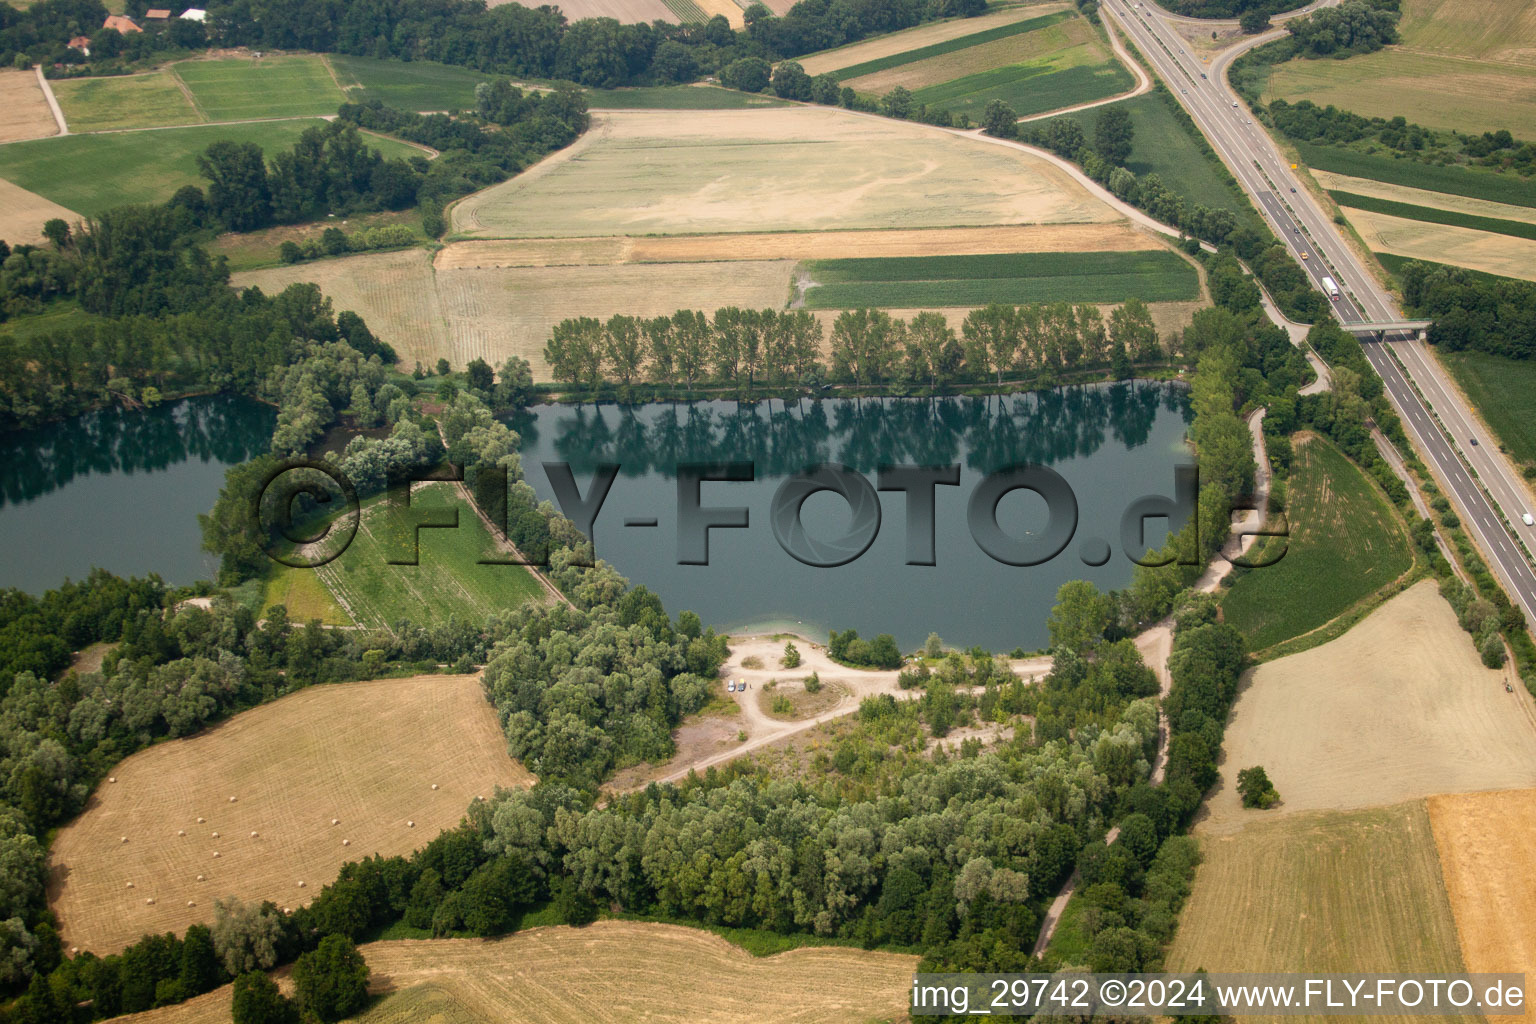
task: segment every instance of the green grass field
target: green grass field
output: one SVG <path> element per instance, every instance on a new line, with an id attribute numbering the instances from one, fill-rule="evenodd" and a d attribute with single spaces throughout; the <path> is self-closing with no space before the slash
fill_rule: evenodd
<path id="1" fill-rule="evenodd" d="M 168 200 L 183 184 L 207 185 L 196 166 L 199 154 L 215 141 L 228 139 L 259 144 L 269 155 L 292 146 L 304 129 L 324 123 L 318 120 L 300 119 L 235 126 L 204 125 L 153 131 L 59 137 L 8 144 L 0 148 L 0 176 L 88 217 L 126 203 L 154 203 Z M 382 151 L 386 157 L 407 157 L 421 153 L 417 148 L 369 135 L 367 144 Z"/>
<path id="2" fill-rule="evenodd" d="M 1304 163 L 1322 170 L 1404 186 L 1527 207 L 1536 207 L 1536 184 L 1512 174 L 1454 166 L 1430 165 L 1383 155 L 1367 154 L 1331 147 L 1297 143 L 1296 148 Z"/>
<path id="3" fill-rule="evenodd" d="M 586 90 L 589 107 L 601 109 L 740 109 L 785 106 L 787 102 L 765 94 L 752 94 L 710 86 L 671 86 Z"/>
<path id="4" fill-rule="evenodd" d="M 40 312 L 13 317 L 0 324 L 0 333 L 12 335 L 19 340 L 29 339 L 38 335 L 87 327 L 102 321 L 104 317 L 84 311 L 75 300 L 59 300 L 50 303 Z"/>
<path id="5" fill-rule="evenodd" d="M 238 58 L 187 61 L 176 64 L 173 69 L 190 90 L 197 105 L 210 121 L 221 121 L 334 114 L 345 98 L 333 79 L 321 56 L 264 57 L 257 61 Z"/>
<path id="6" fill-rule="evenodd" d="M 1448 368 L 1479 413 L 1511 455 L 1521 463 L 1536 465 L 1536 361 L 1514 359 L 1473 351 L 1448 352 L 1436 350 L 1441 362 Z"/>
<path id="7" fill-rule="evenodd" d="M 348 98 L 355 101 L 377 100 L 389 106 L 412 111 L 440 111 L 473 109 L 474 90 L 477 83 L 491 81 L 494 76 L 466 68 L 421 61 L 403 61 L 338 55 L 328 57 L 338 78 L 347 88 Z"/>
<path id="8" fill-rule="evenodd" d="M 1054 13 L 1005 25 L 938 43 L 864 62 L 832 72 L 840 82 L 896 67 L 970 48 L 982 44 L 1043 28 L 1074 16 L 1074 12 L 1060 11 Z"/>
<path id="9" fill-rule="evenodd" d="M 1129 90 L 1136 84 L 1132 75 L 1116 60 L 1093 63 L 1076 63 L 1089 53 L 1089 47 L 1077 47 L 1053 58 L 995 69 L 915 91 L 914 100 L 980 119 L 987 104 L 996 98 L 1010 105 L 1019 116 L 1028 116 L 1109 97 Z"/>
<path id="10" fill-rule="evenodd" d="M 1240 222 L 1260 227 L 1260 221 L 1245 197 L 1231 182 L 1226 167 L 1203 149 L 1202 140 L 1172 111 L 1170 98 L 1158 93 L 1151 93 L 1116 104 L 1130 113 L 1134 127 L 1133 147 L 1126 167 L 1140 178 L 1155 173 L 1167 187 L 1181 196 L 1187 204 L 1199 204 L 1211 209 L 1225 209 L 1238 216 Z M 1096 117 L 1104 108 L 1062 116 L 1080 123 L 1087 138 L 1092 138 Z M 1029 127 L 1040 127 L 1056 119 L 1045 119 Z"/>
<path id="11" fill-rule="evenodd" d="M 1410 543 L 1383 493 L 1330 440 L 1314 437 L 1296 448 L 1288 485 L 1287 515 L 1290 532 L 1284 555 L 1274 564 L 1244 572 L 1221 601 L 1225 621 L 1244 632 L 1251 650 L 1259 651 L 1322 626 L 1364 598 L 1397 579 L 1413 565 Z"/>
<path id="12" fill-rule="evenodd" d="M 71 133 L 198 123 L 202 120 L 170 72 L 162 70 L 147 74 L 92 78 L 64 79 L 51 83 Z"/>
<path id="13" fill-rule="evenodd" d="M 477 565 L 479 558 L 494 555 L 495 549 L 485 526 L 450 484 L 417 485 L 412 494 L 411 507 L 438 510 L 457 509 L 458 528 L 419 530 L 418 565 L 389 565 L 388 555 L 410 550 L 396 545 L 388 518 L 391 514 L 380 498 L 366 503 L 355 539 L 343 555 L 314 574 L 359 625 L 389 627 L 406 618 L 419 625 L 446 621 L 451 615 L 461 621 L 483 622 L 490 615 L 542 597 L 544 591 L 527 569 L 515 565 Z"/>
<path id="14" fill-rule="evenodd" d="M 1135 252 L 1050 253 L 827 260 L 807 262 L 807 271 L 819 285 L 806 291 L 806 307 L 823 309 L 868 307 L 975 306 L 994 302 L 1017 303 L 1060 301 L 1083 302 L 1118 302 L 1133 296 L 1148 301 L 1183 301 L 1198 298 L 1199 286 L 1195 270 L 1179 256 L 1164 249 Z"/>
<path id="15" fill-rule="evenodd" d="M 1486 217 L 1372 197 L 1341 191 L 1330 190 L 1329 195 L 1342 206 L 1432 223 L 1456 226 L 1536 240 L 1536 224 Z"/>

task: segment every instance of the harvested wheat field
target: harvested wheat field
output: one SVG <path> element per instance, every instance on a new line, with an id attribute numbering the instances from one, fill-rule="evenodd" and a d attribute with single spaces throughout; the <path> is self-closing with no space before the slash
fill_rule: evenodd
<path id="1" fill-rule="evenodd" d="M 744 8 L 733 0 L 692 0 L 693 5 L 698 8 L 706 20 L 710 19 L 717 15 L 725 17 L 732 28 L 739 30 L 745 28 L 744 13 Z"/>
<path id="2" fill-rule="evenodd" d="M 58 134 L 59 129 L 34 71 L 28 70 L 7 69 L 0 71 L 0 143 L 48 137 Z"/>
<path id="3" fill-rule="evenodd" d="M 1520 206 L 1432 191 L 1312 169 L 1310 173 L 1324 189 L 1345 192 L 1397 202 L 1497 219 L 1536 224 L 1536 208 Z"/>
<path id="4" fill-rule="evenodd" d="M 79 214 L 8 181 L 0 178 L 0 238 L 10 242 L 34 243 L 42 240 L 42 226 L 50 219 L 59 218 L 73 224 L 83 219 Z"/>
<path id="5" fill-rule="evenodd" d="M 728 265 L 687 263 L 445 271 L 437 275 L 440 302 L 449 325 L 448 361 L 458 367 L 479 356 L 496 366 L 513 354 L 529 360 L 536 380 L 550 379 L 543 352 L 554 325 L 570 317 L 589 316 L 604 319 L 619 313 L 647 317 L 673 313 L 682 307 L 712 311 L 723 306 L 750 308 L 782 308 L 788 299 L 794 261 L 741 261 Z"/>
<path id="6" fill-rule="evenodd" d="M 919 26 L 797 59 L 808 73 L 814 76 L 859 64 L 908 52 L 1069 8 L 1066 3 L 1038 3 L 1003 7 L 973 18 L 958 18 Z"/>
<path id="7" fill-rule="evenodd" d="M 1168 970 L 1337 973 L 1411 971 L 1430 976 L 1464 969 L 1425 802 L 1417 801 L 1359 811 L 1294 815 L 1252 824 L 1235 834 L 1201 838 L 1202 860 L 1166 959 Z M 1422 1017 L 1403 1016 L 1403 1022 L 1422 1021 Z"/>
<path id="8" fill-rule="evenodd" d="M 101 954 L 117 951 L 146 933 L 181 932 L 192 923 L 211 920 L 215 898 L 233 895 L 248 902 L 270 900 L 281 906 L 301 905 L 335 877 L 342 863 L 372 854 L 407 854 L 458 822 L 476 796 L 490 797 L 496 786 L 530 785 L 532 776 L 508 757 L 494 710 L 486 703 L 478 676 L 425 676 L 315 686 L 237 716 L 192 738 L 158 744 L 127 759 L 100 785 L 79 817 L 59 832 L 50 850 L 50 903 L 59 916 L 66 943 Z"/>
<path id="9" fill-rule="evenodd" d="M 1536 888 L 1531 881 L 1536 865 L 1536 851 L 1530 839 L 1536 832 L 1536 789 L 1433 796 L 1428 801 L 1428 811 L 1467 969 L 1476 972 L 1522 972 L 1536 975 Z"/>
<path id="10" fill-rule="evenodd" d="M 1434 224 L 1344 207 L 1343 212 L 1360 233 L 1367 246 L 1374 251 L 1460 266 L 1502 276 L 1536 281 L 1536 241 L 1461 227 Z"/>
<path id="11" fill-rule="evenodd" d="M 374 991 L 391 993 L 354 1020 L 366 1024 L 438 1021 L 448 1024 L 495 1021 L 525 1024 L 709 1022 L 803 1024 L 904 1020 L 917 957 L 836 947 L 800 948 L 760 959 L 708 932 L 669 925 L 602 920 L 584 928 L 542 927 L 491 941 L 457 939 L 377 942 L 358 947 L 371 969 Z M 121 1019 L 139 1024 L 212 1024 L 230 1019 L 230 985 L 188 1002 Z"/>
<path id="12" fill-rule="evenodd" d="M 471 237 L 588 237 L 621 234 L 686 234 L 1014 224 L 1104 223 L 1121 217 L 1051 163 L 1012 147 L 992 145 L 920 125 L 864 116 L 829 108 L 787 107 L 755 110 L 615 111 L 594 114 L 592 128 L 578 141 L 517 177 L 465 198 L 452 208 L 453 231 Z"/>
<path id="13" fill-rule="evenodd" d="M 662 0 L 562 0 L 557 5 L 568 21 L 572 22 L 587 18 L 613 18 L 624 23 L 649 23 L 657 19 L 677 23 L 677 17 Z M 487 0 L 487 5 L 493 7 L 508 3 L 519 3 L 524 7 L 536 8 L 544 5 L 536 0 Z"/>
<path id="14" fill-rule="evenodd" d="M 1151 236 L 1122 221 L 1113 223 L 1032 225 L 991 228 L 945 228 L 878 231 L 844 231 L 630 237 L 477 240 L 453 243 L 438 252 L 433 263 L 438 270 L 471 268 L 776 260 L 793 260 L 1046 252 L 1136 251 L 1148 249 Z"/>
<path id="15" fill-rule="evenodd" d="M 372 331 L 394 348 L 407 369 L 417 360 L 431 363 L 449 350 L 447 325 L 438 300 L 430 254 L 421 248 L 393 252 L 364 254 L 298 265 L 276 267 L 231 275 L 235 287 L 257 286 L 271 295 L 296 282 L 316 283 L 338 311 L 351 309 L 363 317 Z"/>
<path id="16" fill-rule="evenodd" d="M 1536 786 L 1536 727 L 1520 703 L 1530 701 L 1522 686 L 1507 694 L 1504 672 L 1486 669 L 1433 582 L 1423 581 L 1387 602 L 1340 638 L 1310 650 L 1261 665 L 1246 678 L 1226 730 L 1220 784 L 1209 800 L 1201 831 L 1226 833 L 1252 822 L 1295 811 L 1368 807 L 1439 793 Z M 1263 765 L 1283 800 L 1278 811 L 1243 810 L 1235 790 L 1236 772 L 1251 765 Z"/>

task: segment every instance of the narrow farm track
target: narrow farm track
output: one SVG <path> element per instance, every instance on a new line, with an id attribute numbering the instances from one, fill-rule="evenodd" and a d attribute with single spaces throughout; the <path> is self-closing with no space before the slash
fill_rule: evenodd
<path id="1" fill-rule="evenodd" d="M 64 115 L 50 84 L 43 72 L 42 66 L 38 65 L 35 69 L 38 82 L 43 94 L 58 127 L 57 138 L 70 134 Z"/>
<path id="2" fill-rule="evenodd" d="M 1150 91 L 1152 87 L 1152 80 L 1143 67 L 1126 50 L 1118 32 L 1106 22 L 1105 29 L 1112 49 L 1119 60 L 1137 78 L 1137 84 L 1133 89 L 1117 95 L 1064 108 L 1018 118 L 1020 124 L 1082 111 L 1134 98 Z"/>

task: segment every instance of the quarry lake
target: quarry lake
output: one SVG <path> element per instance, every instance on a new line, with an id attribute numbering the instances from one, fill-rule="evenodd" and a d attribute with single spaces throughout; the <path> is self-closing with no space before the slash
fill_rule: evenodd
<path id="1" fill-rule="evenodd" d="M 1176 468 L 1194 465 L 1184 439 L 1188 415 L 1186 391 L 1174 385 L 1129 382 L 1066 388 L 1000 398 L 874 399 L 537 406 L 511 423 L 521 433 L 524 474 L 542 500 L 556 498 L 545 463 L 568 465 L 581 495 L 588 497 L 599 465 L 620 467 L 594 523 L 597 556 L 659 594 L 671 614 L 690 608 L 721 630 L 793 630 L 824 640 L 827 630 L 855 628 L 865 637 L 888 631 L 908 650 L 934 630 L 950 644 L 1001 650 L 1042 648 L 1047 642 L 1046 618 L 1060 584 L 1086 578 L 1107 589 L 1126 585 L 1134 567 L 1121 545 L 1121 516 L 1143 496 L 1174 497 Z M 802 500 L 799 519 L 810 542 L 834 543 L 851 532 L 862 489 L 866 521 L 881 466 L 959 467 L 959 485 L 934 487 L 933 565 L 906 564 L 923 540 L 908 538 L 908 493 L 880 491 L 878 531 L 863 554 L 835 568 L 803 564 L 781 546 L 770 514 L 780 486 L 813 466 L 842 464 L 868 482 L 868 489 L 853 486 L 851 501 L 824 489 Z M 973 494 L 990 474 L 1027 463 L 1049 466 L 1069 484 L 1078 512 L 1077 528 L 1058 556 L 1025 568 L 994 560 L 973 538 Z M 698 486 L 702 510 L 746 509 L 747 527 L 708 529 L 707 564 L 681 564 L 699 527 L 679 527 L 679 464 L 751 463 L 751 482 L 706 480 Z M 987 505 L 1005 539 L 1025 543 L 1042 538 L 1049 518 L 1045 500 L 1030 490 L 1014 490 Z M 1148 518 L 1145 541 L 1156 547 L 1167 537 L 1168 518 Z"/>
<path id="2" fill-rule="evenodd" d="M 228 467 L 266 451 L 275 423 L 275 409 L 257 402 L 224 396 L 205 396 L 170 403 L 146 412 L 108 409 L 0 438 L 0 588 L 15 587 L 35 594 L 85 576 L 95 566 L 125 576 L 157 573 L 170 583 L 187 584 L 213 575 L 218 559 L 203 552 L 197 515 L 211 510 Z"/>

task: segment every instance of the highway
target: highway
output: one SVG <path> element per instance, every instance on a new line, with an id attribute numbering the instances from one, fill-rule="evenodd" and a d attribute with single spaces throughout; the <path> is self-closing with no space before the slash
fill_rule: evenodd
<path id="1" fill-rule="evenodd" d="M 1344 324 L 1401 320 L 1404 314 L 1356 257 L 1328 215 L 1305 188 L 1264 129 L 1225 81 L 1231 62 L 1251 47 L 1283 36 L 1283 29 L 1269 31 L 1226 51 L 1205 65 L 1170 24 L 1175 16 L 1140 0 L 1104 0 L 1099 12 L 1121 27 L 1179 100 L 1275 232 L 1325 295 L 1324 277 L 1332 277 L 1341 291 L 1333 303 L 1338 320 Z M 1379 374 L 1412 442 L 1448 489 L 1455 510 L 1529 623 L 1536 625 L 1536 572 L 1510 533 L 1536 551 L 1536 527 L 1524 525 L 1522 514 L 1536 511 L 1520 478 L 1490 436 L 1485 435 L 1431 352 L 1412 335 L 1390 335 L 1383 342 L 1361 339 L 1367 358 Z M 1339 0 L 1322 0 L 1311 8 L 1331 5 Z M 1486 485 L 1492 501 L 1477 484 Z"/>

